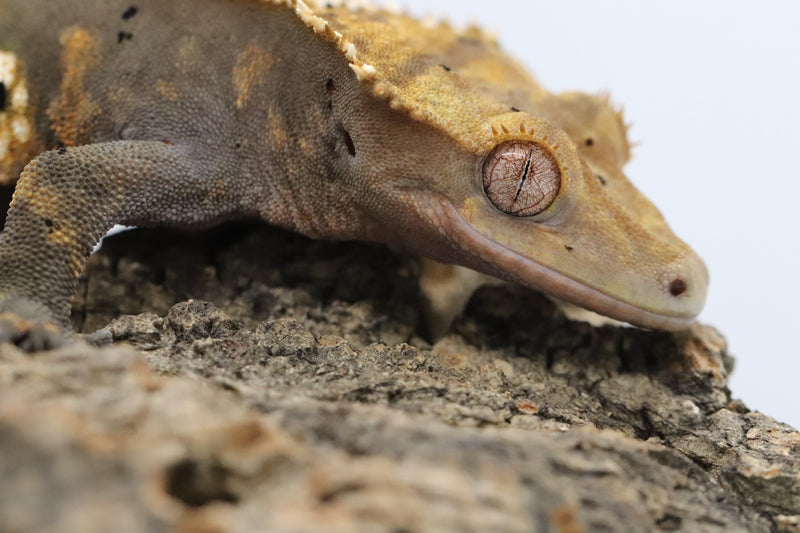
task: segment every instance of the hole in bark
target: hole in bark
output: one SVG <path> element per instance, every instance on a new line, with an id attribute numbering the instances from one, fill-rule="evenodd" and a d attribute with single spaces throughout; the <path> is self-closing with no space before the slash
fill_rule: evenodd
<path id="1" fill-rule="evenodd" d="M 340 496 L 350 493 L 354 493 L 362 491 L 366 488 L 364 484 L 356 482 L 349 483 L 346 483 L 340 486 L 334 488 L 321 494 L 319 498 L 320 502 L 326 504 L 330 503 Z"/>
<path id="2" fill-rule="evenodd" d="M 227 489 L 225 485 L 227 473 L 221 466 L 204 464 L 189 459 L 185 459 L 170 467 L 167 471 L 166 488 L 167 493 L 190 506 L 197 507 L 216 501 L 221 501 L 234 503 L 238 502 L 238 497 Z"/>
<path id="3" fill-rule="evenodd" d="M 659 528 L 664 531 L 675 531 L 681 528 L 682 524 L 682 520 L 679 516 L 672 514 L 668 513 L 658 519 L 656 523 Z"/>

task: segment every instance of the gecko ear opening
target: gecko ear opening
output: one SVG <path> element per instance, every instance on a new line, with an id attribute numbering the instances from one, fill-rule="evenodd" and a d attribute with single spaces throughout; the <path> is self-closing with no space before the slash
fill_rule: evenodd
<path id="1" fill-rule="evenodd" d="M 561 184 L 561 172 L 555 158 L 545 147 L 533 141 L 507 141 L 497 145 L 486 158 L 483 167 L 483 184 L 485 193 L 494 206 L 502 212 L 515 216 L 524 217 L 536 215 L 547 209 L 553 202 L 558 194 Z"/>

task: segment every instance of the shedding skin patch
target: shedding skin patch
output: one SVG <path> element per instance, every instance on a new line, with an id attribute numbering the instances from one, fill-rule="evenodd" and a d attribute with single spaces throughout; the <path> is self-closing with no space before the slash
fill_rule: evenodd
<path id="1" fill-rule="evenodd" d="M 98 40 L 85 29 L 78 27 L 72 27 L 65 30 L 60 37 L 60 42 L 63 48 L 61 59 L 63 72 L 59 96 L 47 112 L 53 122 L 52 128 L 64 145 L 74 146 L 88 142 L 94 119 L 101 114 L 101 109 L 91 98 L 84 88 L 84 82 L 87 71 L 99 62 L 100 57 Z"/>
<path id="2" fill-rule="evenodd" d="M 16 180 L 22 167 L 29 160 L 39 152 L 40 145 L 35 134 L 33 124 L 33 111 L 29 98 L 29 94 L 22 64 L 16 55 L 10 52 L 0 50 L 0 184 L 9 184 Z"/>
<path id="3" fill-rule="evenodd" d="M 236 105 L 238 109 L 245 107 L 250 98 L 250 92 L 252 87 L 258 85 L 265 77 L 275 62 L 274 57 L 266 51 L 256 46 L 251 46 L 246 50 L 238 54 L 235 66 L 233 70 L 233 81 L 236 91 L 237 96 Z"/>

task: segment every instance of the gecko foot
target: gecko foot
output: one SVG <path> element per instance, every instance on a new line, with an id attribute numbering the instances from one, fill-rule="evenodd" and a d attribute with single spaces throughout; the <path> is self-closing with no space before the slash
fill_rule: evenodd
<path id="1" fill-rule="evenodd" d="M 54 349 L 70 343 L 74 340 L 73 336 L 54 323 L 28 319 L 11 312 L 0 313 L 0 342 L 8 342 L 14 344 L 26 352 L 33 352 Z"/>

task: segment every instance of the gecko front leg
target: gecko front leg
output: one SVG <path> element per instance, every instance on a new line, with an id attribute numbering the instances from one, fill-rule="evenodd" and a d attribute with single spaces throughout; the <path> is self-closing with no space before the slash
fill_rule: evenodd
<path id="1" fill-rule="evenodd" d="M 474 292 L 483 285 L 497 285 L 505 283 L 498 279 L 458 265 L 441 263 L 427 258 L 421 258 L 420 291 L 423 297 L 423 302 L 427 333 L 431 341 L 435 342 L 447 333 L 456 317 L 463 312 Z"/>
<path id="2" fill-rule="evenodd" d="M 25 342 L 29 332 L 69 334 L 71 298 L 93 248 L 104 234 L 115 224 L 144 225 L 160 224 L 186 226 L 207 223 L 240 210 L 241 193 L 230 184 L 217 178 L 213 163 L 198 157 L 192 147 L 157 141 L 118 141 L 55 150 L 41 154 L 25 167 L 15 190 L 5 227 L 0 237 L 0 312 L 16 314 L 20 320 L 6 320 L 0 332 L 6 341 Z M 53 344 L 47 340 L 33 344 Z"/>

